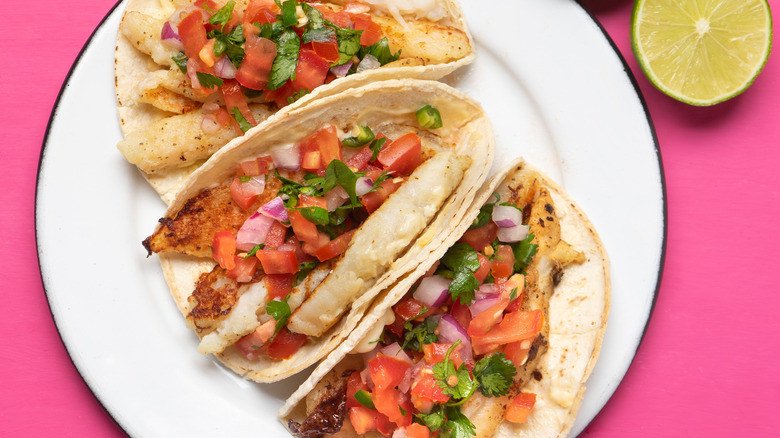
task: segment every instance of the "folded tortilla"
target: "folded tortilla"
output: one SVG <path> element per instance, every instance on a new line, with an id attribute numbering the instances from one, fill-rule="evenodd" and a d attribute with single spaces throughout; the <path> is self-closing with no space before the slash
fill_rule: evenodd
<path id="1" fill-rule="evenodd" d="M 115 78 L 119 117 L 124 138 L 117 146 L 129 162 L 135 164 L 166 203 L 170 202 L 189 174 L 214 153 L 238 135 L 238 131 L 231 126 L 209 133 L 203 131 L 204 102 L 221 102 L 221 93 L 217 92 L 205 99 L 193 96 L 188 80 L 171 59 L 179 51 L 161 42 L 161 28 L 174 11 L 184 10 L 194 0 L 129 0 L 118 32 L 115 61 Z M 319 87 L 281 110 L 273 103 L 264 103 L 261 98 L 250 99 L 249 108 L 259 125 L 253 129 L 265 129 L 263 121 L 277 113 L 287 113 L 316 99 L 372 82 L 391 79 L 412 78 L 437 80 L 474 60 L 474 44 L 459 5 L 453 0 L 434 0 L 400 3 L 383 0 L 366 0 L 363 4 L 381 28 L 393 53 L 401 49 L 401 58 L 384 66 L 339 78 Z M 333 0 L 325 3 L 336 10 L 342 9 L 349 1 Z M 248 6 L 249 0 L 236 0 L 235 11 L 242 11 Z"/>
<path id="2" fill-rule="evenodd" d="M 354 371 L 365 367 L 363 355 L 351 353 L 378 337 L 392 308 L 470 226 L 484 203 L 496 192 L 503 200 L 515 198 L 526 199 L 533 193 L 546 198 L 539 218 L 531 207 L 531 231 L 536 234 L 539 251 L 528 269 L 527 287 L 536 292 L 522 304 L 531 308 L 542 306 L 547 324 L 534 344 L 539 354 L 529 358 L 514 378 L 521 391 L 536 393 L 536 403 L 527 421 L 522 424 L 514 424 L 504 420 L 504 412 L 512 396 L 489 398 L 477 392 L 463 406 L 463 412 L 476 427 L 476 437 L 497 437 L 504 438 L 524 436 L 562 437 L 567 435 L 572 426 L 585 391 L 585 383 L 595 364 L 600 350 L 608 316 L 610 296 L 609 264 L 606 252 L 594 228 L 583 212 L 561 187 L 529 165 L 520 160 L 501 172 L 483 187 L 463 221 L 454 227 L 444 243 L 419 260 L 417 267 L 382 293 L 360 324 L 338 348 L 319 364 L 307 381 L 296 390 L 279 411 L 279 417 L 287 428 L 294 422 L 297 428 L 309 418 L 317 418 L 316 413 L 328 398 L 331 406 L 339 404 L 331 397 L 344 388 L 339 385 Z M 345 409 L 340 412 L 329 412 L 329 420 L 312 427 L 332 427 L 342 420 L 337 437 L 359 436 L 351 426 Z M 559 239 L 555 237 L 556 232 L 546 235 L 542 230 L 543 226 L 556 228 L 556 221 L 560 228 Z M 382 437 L 378 432 L 369 432 L 367 436 Z"/>
<path id="3" fill-rule="evenodd" d="M 494 141 L 491 126 L 480 106 L 464 94 L 440 82 L 406 79 L 373 83 L 312 102 L 268 123 L 263 130 L 255 130 L 218 152 L 195 172 L 175 198 L 161 221 L 163 225 L 206 188 L 214 187 L 232 179 L 238 163 L 305 139 L 326 123 L 341 127 L 365 125 L 392 138 L 411 131 L 422 137 L 424 161 L 378 210 L 370 214 L 354 234 L 347 250 L 327 269 L 313 271 L 293 292 L 289 305 L 295 310 L 287 325 L 291 331 L 310 335 L 304 346 L 289 359 L 275 360 L 265 356 L 250 361 L 233 346 L 224 347 L 260 325 L 256 315 L 264 313 L 266 298 L 263 291 L 243 291 L 235 302 L 222 309 L 219 318 L 207 329 L 193 327 L 201 338 L 200 351 L 215 354 L 228 368 L 255 381 L 266 382 L 279 380 L 302 370 L 325 356 L 353 330 L 379 292 L 387 288 L 443 243 L 452 225 L 461 223 L 478 189 L 487 177 L 493 158 Z M 192 305 L 188 300 L 200 276 L 211 271 L 216 263 L 210 258 L 164 252 L 159 255 L 173 297 L 183 315 L 191 322 Z M 429 104 L 439 110 L 444 126 L 436 129 L 423 129 L 416 119 L 416 110 Z"/>

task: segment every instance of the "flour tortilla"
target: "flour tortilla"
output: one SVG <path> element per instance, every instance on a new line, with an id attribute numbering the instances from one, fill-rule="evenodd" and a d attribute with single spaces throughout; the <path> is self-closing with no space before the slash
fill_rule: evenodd
<path id="1" fill-rule="evenodd" d="M 366 125 L 384 132 L 417 130 L 439 150 L 434 157 L 428 158 L 418 170 L 441 155 L 453 155 L 469 165 L 439 209 L 419 231 L 416 238 L 396 256 L 389 269 L 367 284 L 368 289 L 352 303 L 347 313 L 324 335 L 309 339 L 303 347 L 289 359 L 280 361 L 264 357 L 249 361 L 232 346 L 216 356 L 229 368 L 250 379 L 262 382 L 276 381 L 303 370 L 323 357 L 339 344 L 355 327 L 377 295 L 414 267 L 430 253 L 442 245 L 449 233 L 449 224 L 461 223 L 477 191 L 487 177 L 493 159 L 494 141 L 491 126 L 480 106 L 464 94 L 440 82 L 405 79 L 374 83 L 321 99 L 287 113 L 286 117 L 276 118 L 265 125 L 265 129 L 251 131 L 238 142 L 233 142 L 218 152 L 195 172 L 175 198 L 164 216 L 171 217 L 193 196 L 203 188 L 213 186 L 232 177 L 237 163 L 268 152 L 276 147 L 288 145 L 329 123 L 337 126 Z M 174 300 L 185 317 L 190 309 L 187 299 L 201 273 L 210 271 L 214 264 L 212 260 L 163 252 L 159 257 Z M 348 251 L 366 251 L 352 243 L 361 241 L 360 234 L 371 236 L 388 235 L 388 220 L 394 220 L 391 210 L 381 213 L 384 206 L 397 201 L 407 182 L 367 219 L 353 237 Z M 434 130 L 420 129 L 414 112 L 429 103 L 440 111 L 444 126 Z M 435 181 L 408 200 L 413 203 L 438 190 L 438 181 L 445 181 L 449 176 L 438 173 L 421 177 Z M 412 221 L 412 217 L 400 217 L 404 221 Z"/>
<path id="2" fill-rule="evenodd" d="M 166 130 L 196 129 L 191 133 L 206 137 L 199 128 L 202 117 L 196 115 L 197 109 L 187 114 L 193 115 L 187 120 L 171 118 L 174 114 L 139 101 L 140 88 L 152 75 L 164 73 L 168 68 L 157 63 L 148 55 L 138 50 L 123 34 L 120 25 L 115 52 L 115 82 L 119 117 L 122 131 L 126 139 L 156 123 L 165 123 Z M 262 121 L 268 118 L 282 117 L 319 98 L 336 94 L 368 83 L 394 79 L 411 78 L 437 80 L 475 60 L 474 43 L 458 3 L 453 0 L 432 0 L 426 3 L 435 3 L 443 15 L 437 22 L 456 28 L 465 33 L 470 43 L 466 55 L 453 61 L 423 65 L 405 65 L 399 62 L 334 80 L 330 83 L 319 87 L 293 104 L 279 110 L 261 105 L 253 106 L 253 113 L 259 124 L 253 130 L 266 129 Z M 142 174 L 168 205 L 175 194 L 183 185 L 187 178 L 208 156 L 197 158 L 200 154 L 188 148 L 180 157 L 180 163 L 175 167 L 157 172 L 141 170 Z M 173 0 L 128 0 L 125 13 L 138 12 L 158 20 L 165 20 L 177 9 Z M 373 14 L 392 16 L 402 19 L 414 16 L 410 11 L 391 11 L 380 1 L 370 1 Z M 215 150 L 235 135 L 225 132 L 231 129 L 221 131 L 220 138 L 206 144 L 200 143 L 203 149 Z M 182 134 L 169 135 L 171 142 L 182 142 L 193 136 Z M 338 5 L 343 5 L 350 2 L 345 0 L 334 0 L 327 3 Z M 152 40 L 160 36 L 147 36 Z M 196 158 L 190 159 L 189 154 Z"/>
<path id="3" fill-rule="evenodd" d="M 610 303 L 609 261 L 605 250 L 593 226 L 582 211 L 560 186 L 520 159 L 487 182 L 476 196 L 470 212 L 452 231 L 441 246 L 432 249 L 426 258 L 420 260 L 417 268 L 402 278 L 391 288 L 382 292 L 375 305 L 366 315 L 356 330 L 314 370 L 309 379 L 296 390 L 279 411 L 279 417 L 287 428 L 289 419 L 301 423 L 306 416 L 307 398 L 315 405 L 319 393 L 327 384 L 332 384 L 348 370 L 361 369 L 364 363 L 361 355 L 350 354 L 353 349 L 375 334 L 375 326 L 381 323 L 386 312 L 405 295 L 412 286 L 467 230 L 481 207 L 494 192 L 506 193 L 510 182 L 531 171 L 542 177 L 543 184 L 551 191 L 561 228 L 561 238 L 586 256 L 586 262 L 567 266 L 549 304 L 549 344 L 539 363 L 540 380 L 533 379 L 523 387 L 522 391 L 537 394 L 536 404 L 527 422 L 523 424 L 513 424 L 503 420 L 492 436 L 498 438 L 523 437 L 562 437 L 567 435 L 572 426 L 585 391 L 585 383 L 597 360 L 606 326 Z M 333 436 L 342 437 L 358 436 L 346 420 L 342 430 Z M 472 419 L 480 430 L 479 421 L 489 421 L 489 419 Z M 382 437 L 376 431 L 365 436 Z"/>

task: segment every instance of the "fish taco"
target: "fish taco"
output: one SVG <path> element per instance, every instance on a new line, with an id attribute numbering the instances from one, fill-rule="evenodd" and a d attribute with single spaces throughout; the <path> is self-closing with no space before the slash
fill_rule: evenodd
<path id="1" fill-rule="evenodd" d="M 494 144 L 491 127 L 480 106 L 462 93 L 440 82 L 408 79 L 373 83 L 315 101 L 223 148 L 193 174 L 144 244 L 150 254 L 158 253 L 173 296 L 188 324 L 200 336 L 199 351 L 216 355 L 228 367 L 250 379 L 263 382 L 279 380 L 306 368 L 329 353 L 357 324 L 377 294 L 414 267 L 423 256 L 437 248 L 449 233 L 449 224 L 460 223 L 491 167 Z"/>
<path id="2" fill-rule="evenodd" d="M 278 413 L 293 435 L 300 437 L 326 436 L 471 437 L 565 436 L 570 429 L 585 391 L 585 384 L 598 356 L 609 310 L 609 284 L 608 260 L 598 235 L 584 214 L 557 184 L 521 160 L 494 178 L 477 195 L 472 210 L 432 256 L 383 292 L 357 329 L 316 368 Z"/>
<path id="3" fill-rule="evenodd" d="M 474 60 L 474 45 L 458 4 L 451 0 L 428 0 L 402 3 L 382 0 L 312 2 L 292 0 L 129 0 L 119 27 L 115 60 L 116 89 L 120 121 L 124 137 L 118 147 L 128 161 L 137 167 L 168 204 L 190 173 L 223 146 L 281 110 L 303 105 L 314 99 L 374 81 L 402 78 L 437 79 Z"/>

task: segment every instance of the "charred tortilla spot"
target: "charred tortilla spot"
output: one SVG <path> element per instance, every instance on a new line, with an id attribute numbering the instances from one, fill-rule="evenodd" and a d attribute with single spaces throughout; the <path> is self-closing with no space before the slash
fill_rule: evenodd
<path id="1" fill-rule="evenodd" d="M 551 222 L 554 221 L 554 218 L 550 216 L 549 215 L 546 219 L 546 220 Z"/>
<path id="2" fill-rule="evenodd" d="M 544 219 L 540 218 L 539 218 L 538 222 L 541 227 L 545 227 L 545 224 Z"/>
<path id="3" fill-rule="evenodd" d="M 554 209 L 552 205 L 548 203 L 547 205 L 546 203 L 544 207 L 547 212 L 551 214 L 554 212 Z"/>
<path id="4" fill-rule="evenodd" d="M 534 380 L 541 381 L 543 377 L 542 373 L 538 370 L 535 370 L 533 373 Z"/>
<path id="5" fill-rule="evenodd" d="M 288 426 L 293 435 L 299 438 L 313 438 L 322 436 L 324 434 L 333 434 L 337 433 L 341 430 L 344 419 L 347 413 L 346 405 L 347 395 L 347 381 L 344 379 L 339 379 L 336 386 L 328 385 L 324 394 L 314 409 L 301 424 L 291 420 L 288 421 Z"/>

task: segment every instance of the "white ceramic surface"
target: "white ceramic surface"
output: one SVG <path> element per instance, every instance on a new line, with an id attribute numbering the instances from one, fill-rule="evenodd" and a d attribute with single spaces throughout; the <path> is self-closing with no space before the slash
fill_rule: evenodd
<path id="1" fill-rule="evenodd" d="M 150 233 L 165 206 L 134 168 L 125 162 L 115 145 L 120 138 L 113 91 L 113 45 L 122 7 L 121 3 L 105 20 L 88 43 L 67 80 L 52 117 L 41 160 L 37 197 L 36 224 L 42 277 L 54 319 L 68 351 L 85 381 L 108 411 L 131 436 L 156 437 L 185 436 L 283 436 L 285 431 L 274 415 L 286 397 L 303 381 L 307 373 L 282 383 L 261 386 L 244 381 L 196 350 L 197 339 L 185 326 L 168 293 L 157 260 L 147 257 L 140 241 Z M 579 433 L 607 402 L 631 363 L 651 313 L 662 266 L 665 237 L 665 201 L 660 159 L 648 115 L 627 70 L 600 28 L 578 4 L 569 0 L 495 0 L 488 9 L 478 0 L 462 1 L 480 53 L 476 63 L 446 80 L 481 101 L 494 124 L 498 148 L 495 170 L 512 157 L 521 155 L 560 182 L 583 207 L 599 231 L 610 255 L 613 282 L 612 309 L 601 357 L 592 376 L 573 434 Z"/>

